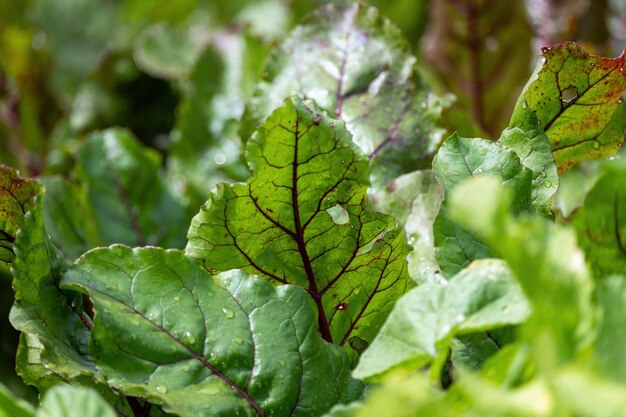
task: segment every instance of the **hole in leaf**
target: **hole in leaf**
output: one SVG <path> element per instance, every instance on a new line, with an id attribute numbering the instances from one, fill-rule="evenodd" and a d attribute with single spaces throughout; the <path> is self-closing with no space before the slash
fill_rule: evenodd
<path id="1" fill-rule="evenodd" d="M 346 209 L 338 204 L 326 210 L 335 224 L 341 225 L 349 223 L 349 215 Z"/>
<path id="2" fill-rule="evenodd" d="M 568 104 L 574 100 L 578 97 L 578 91 L 576 87 L 570 86 L 562 92 L 561 97 L 562 102 Z"/>

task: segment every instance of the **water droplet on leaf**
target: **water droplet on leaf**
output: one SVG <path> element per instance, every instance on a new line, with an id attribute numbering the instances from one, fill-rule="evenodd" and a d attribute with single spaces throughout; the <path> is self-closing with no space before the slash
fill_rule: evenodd
<path id="1" fill-rule="evenodd" d="M 234 316 L 234 312 L 229 308 L 224 307 L 222 310 L 225 317 L 229 319 L 233 318 Z"/>

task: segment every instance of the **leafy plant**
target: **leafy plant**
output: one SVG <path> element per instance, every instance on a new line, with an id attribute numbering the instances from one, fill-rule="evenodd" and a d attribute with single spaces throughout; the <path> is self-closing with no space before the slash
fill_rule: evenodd
<path id="1" fill-rule="evenodd" d="M 50 50 L 62 72 L 47 73 L 56 106 L 68 112 L 53 127 L 39 120 L 44 101 L 19 102 L 24 129 L 11 124 L 7 161 L 32 175 L 23 177 L 9 165 L 0 165 L 0 283 L 12 287 L 11 325 L 20 335 L 14 362 L 18 376 L 42 395 L 39 408 L 12 397 L 15 377 L 0 384 L 0 416 L 395 416 L 626 416 L 623 320 L 626 310 L 625 252 L 626 204 L 622 191 L 626 167 L 620 148 L 625 138 L 626 59 L 591 56 L 573 42 L 542 49 L 534 74 L 524 73 L 529 51 L 517 55 L 509 85 L 529 77 L 506 126 L 503 117 L 519 91 L 489 81 L 516 44 L 513 29 L 522 28 L 525 41 L 532 35 L 517 2 L 510 27 L 502 25 L 503 10 L 484 3 L 443 1 L 433 6 L 439 20 L 425 32 L 443 57 L 459 56 L 483 91 L 465 96 L 465 85 L 447 65 L 435 67 L 435 75 L 420 67 L 401 31 L 373 7 L 360 3 L 322 5 L 287 35 L 288 22 L 307 10 L 301 3 L 236 1 L 224 7 L 192 0 L 156 12 L 141 2 L 109 3 L 99 15 L 87 0 L 76 3 L 36 0 L 32 20 L 55 41 L 67 42 L 88 55 L 79 63 L 56 42 Z M 125 122 L 130 89 L 159 86 L 155 108 L 169 108 L 166 119 Z M 459 11 L 495 29 L 463 27 L 462 38 L 440 26 Z M 55 24 L 55 16 L 65 13 L 94 18 L 93 31 L 85 34 Z M 460 97 L 434 92 L 426 80 L 446 85 Z M 125 29 L 109 39 L 104 29 L 114 22 Z M 1 115 L 15 122 L 15 106 L 4 106 Z M 33 144 L 18 139 L 27 130 L 38 133 Z M 24 36 L 29 26 L 16 18 L 13 29 Z M 11 101 L 16 87 L 2 85 Z M 31 90 L 24 90 L 24 100 L 35 100 Z M 485 132 L 497 140 L 473 137 Z M 469 56 L 456 53 L 469 45 Z M 171 92 L 180 102 L 175 112 Z"/>

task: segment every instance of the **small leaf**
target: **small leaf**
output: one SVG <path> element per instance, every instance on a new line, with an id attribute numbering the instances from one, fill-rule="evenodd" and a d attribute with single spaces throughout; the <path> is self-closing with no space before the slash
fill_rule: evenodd
<path id="1" fill-rule="evenodd" d="M 261 280 L 236 271 L 213 278 L 180 252 L 153 248 L 133 249 L 122 246 L 94 250 L 85 254 L 63 278 L 64 286 L 90 295 L 96 311 L 90 344 L 93 357 L 110 385 L 127 394 L 146 397 L 163 405 L 164 410 L 182 416 L 214 415 L 283 416 L 320 415 L 336 404 L 358 399 L 362 386 L 351 378 L 346 354 L 339 348 L 323 341 L 315 331 L 315 306 L 305 292 L 293 286 L 273 287 Z"/>
<path id="2" fill-rule="evenodd" d="M 412 290 L 399 300 L 379 333 L 370 346 L 364 353 L 354 373 L 355 377 L 365 379 L 377 379 L 392 369 L 403 369 L 414 370 L 430 363 L 447 350 L 447 344 L 453 336 L 487 330 L 524 321 L 528 314 L 528 306 L 506 265 L 499 260 L 483 260 L 477 261 L 455 276 L 445 285 L 428 283 Z"/>
<path id="3" fill-rule="evenodd" d="M 372 180 L 375 186 L 381 185 L 403 173 L 427 166 L 444 132 L 437 124 L 437 120 L 451 99 L 435 97 L 418 77 L 411 49 L 397 28 L 374 8 L 358 2 L 345 8 L 332 4 L 323 7 L 310 16 L 304 23 L 293 30 L 291 34 L 269 58 L 264 72 L 265 76 L 246 110 L 241 136 L 246 139 L 260 122 L 288 96 L 298 95 L 302 98 L 313 99 L 322 109 L 344 121 L 355 142 L 372 161 Z"/>
<path id="4" fill-rule="evenodd" d="M 435 255 L 443 273 L 447 276 L 453 275 L 468 265 L 475 259 L 493 257 L 494 253 L 490 247 L 486 245 L 465 229 L 450 220 L 447 207 L 447 200 L 456 185 L 468 178 L 478 175 L 494 175 L 514 191 L 515 199 L 511 208 L 514 214 L 532 210 L 531 197 L 532 172 L 523 165 L 515 152 L 507 146 L 482 139 L 462 138 L 455 134 L 446 140 L 433 161 L 433 169 L 444 190 L 445 200 L 434 222 Z"/>
<path id="5" fill-rule="evenodd" d="M 213 272 L 239 268 L 259 275 L 274 283 L 293 284 L 306 288 L 315 301 L 319 311 L 319 328 L 325 340 L 344 345 L 352 335 L 370 342 L 391 308 L 392 303 L 411 286 L 405 259 L 410 249 L 406 244 L 401 227 L 395 226 L 392 217 L 367 211 L 366 192 L 368 185 L 368 161 L 357 149 L 343 123 L 327 117 L 311 103 L 293 97 L 272 114 L 248 142 L 247 158 L 254 175 L 246 184 L 220 185 L 192 221 L 186 254 L 200 260 L 207 271 Z M 338 204 L 347 212 L 348 222 L 335 222 L 327 211 Z"/>
<path id="6" fill-rule="evenodd" d="M 373 210 L 386 213 L 392 215 L 398 223 L 403 224 L 408 243 L 413 246 L 413 250 L 408 256 L 408 268 L 410 277 L 418 283 L 441 281 L 440 268 L 435 258 L 433 225 L 443 199 L 443 190 L 437 181 L 434 172 L 425 170 L 405 174 L 392 180 L 386 187 L 380 190 L 370 190 L 369 196 Z"/>
<path id="7" fill-rule="evenodd" d="M 587 54 L 581 47 L 574 43 L 567 43 L 550 48 L 544 48 L 534 76 L 524 90 L 513 114 L 524 111 L 526 107 L 533 111 L 548 137 L 559 172 L 563 172 L 582 160 L 614 155 L 625 140 L 626 112 L 621 95 L 626 89 L 626 58 L 623 53 L 619 58 L 603 58 Z"/>
<path id="8" fill-rule="evenodd" d="M 15 257 L 13 246 L 18 230 L 22 227 L 26 213 L 34 207 L 34 197 L 41 193 L 41 186 L 36 181 L 26 178 L 20 177 L 17 171 L 7 166 L 0 164 L 0 261 L 7 263 L 11 263 Z"/>
<path id="9" fill-rule="evenodd" d="M 118 129 L 111 129 L 92 134 L 78 151 L 78 170 L 77 175 L 83 182 L 86 189 L 88 203 L 92 210 L 96 226 L 104 244 L 121 243 L 140 246 L 149 245 L 160 245 L 166 247 L 183 247 L 184 237 L 182 225 L 187 224 L 187 215 L 185 210 L 166 187 L 159 175 L 160 157 L 155 151 L 141 145 L 129 132 Z"/>
<path id="10" fill-rule="evenodd" d="M 609 161 L 602 166 L 601 176 L 587 195 L 584 204 L 574 217 L 574 223 L 581 246 L 584 250 L 598 279 L 613 274 L 623 274 L 626 269 L 626 189 L 624 189 L 624 178 L 626 178 L 626 161 L 623 157 L 613 161 Z"/>
<path id="11" fill-rule="evenodd" d="M 9 391 L 4 385 L 0 383 L 0 417 L 35 417 L 35 413 L 33 408 L 30 404 L 23 400 L 17 399 L 14 394 Z"/>

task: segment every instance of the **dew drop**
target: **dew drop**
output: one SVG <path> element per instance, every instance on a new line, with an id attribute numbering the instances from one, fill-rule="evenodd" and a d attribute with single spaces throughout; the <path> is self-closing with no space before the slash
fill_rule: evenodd
<path id="1" fill-rule="evenodd" d="M 542 47 L 541 49 L 542 53 L 546 53 L 551 49 L 547 47 L 546 47 Z"/>
<path id="2" fill-rule="evenodd" d="M 541 173 L 541 177 L 545 178 L 547 175 L 548 174 L 544 171 L 542 172 Z"/>
<path id="3" fill-rule="evenodd" d="M 224 307 L 222 309 L 224 316 L 228 319 L 230 319 L 234 317 L 234 314 L 232 310 L 228 308 Z"/>
<path id="4" fill-rule="evenodd" d="M 156 391 L 163 394 L 167 393 L 167 388 L 164 386 L 158 385 L 155 386 Z"/>
<path id="5" fill-rule="evenodd" d="M 598 142 L 593 142 L 592 146 L 594 150 L 595 149 L 599 149 L 600 145 Z"/>
<path id="6" fill-rule="evenodd" d="M 218 271 L 214 268 L 211 268 L 209 271 L 212 273 L 216 273 Z"/>
<path id="7" fill-rule="evenodd" d="M 348 304 L 346 303 L 339 303 L 341 304 L 337 305 L 336 309 L 341 311 L 349 309 L 348 308 Z"/>
<path id="8" fill-rule="evenodd" d="M 360 292 L 360 288 L 355 288 L 357 289 L 354 289 L 353 293 L 356 295 L 358 295 Z"/>
<path id="9" fill-rule="evenodd" d="M 186 339 L 187 343 L 191 344 L 195 343 L 195 337 L 190 331 L 186 331 L 185 334 Z"/>
<path id="10" fill-rule="evenodd" d="M 179 296 L 175 296 L 174 299 L 174 301 L 178 303 L 179 301 L 180 303 L 180 298 Z"/>
<path id="11" fill-rule="evenodd" d="M 215 154 L 214 160 L 217 165 L 222 165 L 225 163 L 226 159 L 225 155 L 220 153 L 216 155 Z"/>
<path id="12" fill-rule="evenodd" d="M 618 104 L 622 104 L 624 100 L 622 100 L 624 99 L 620 97 L 617 101 Z"/>
<path id="13" fill-rule="evenodd" d="M 329 125 L 331 128 L 334 128 L 334 123 L 332 122 L 330 122 Z"/>
<path id="14" fill-rule="evenodd" d="M 544 184 L 545 187 L 548 188 L 552 187 L 552 183 L 550 181 L 546 181 Z"/>
<path id="15" fill-rule="evenodd" d="M 243 344 L 244 341 L 243 338 L 239 337 L 235 337 L 234 340 L 235 343 L 240 345 Z"/>

